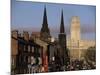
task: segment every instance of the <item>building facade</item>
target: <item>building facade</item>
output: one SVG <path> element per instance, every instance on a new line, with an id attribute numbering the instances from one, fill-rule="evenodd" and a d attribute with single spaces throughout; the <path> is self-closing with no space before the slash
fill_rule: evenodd
<path id="1" fill-rule="evenodd" d="M 19 36 L 18 31 L 12 31 L 11 42 L 12 46 L 11 44 L 12 48 L 11 46 L 12 49 L 11 50 L 12 63 L 11 61 L 13 67 L 12 68 L 12 74 L 14 72 L 16 74 L 22 74 L 29 73 L 29 69 L 30 70 L 32 71 L 33 70 L 28 67 L 30 65 L 32 67 L 35 65 L 43 65 L 44 62 L 42 61 L 43 59 L 43 47 L 38 44 L 33 41 L 35 40 L 31 40 L 29 37 L 29 36 L 28 32 L 24 31 L 23 34 L 23 36 Z"/>
<path id="2" fill-rule="evenodd" d="M 70 29 L 70 36 L 71 37 L 67 38 L 67 43 L 66 41 L 67 45 L 67 46 L 70 51 L 69 50 L 70 54 L 70 58 L 73 59 L 79 59 L 84 58 L 84 55 L 86 51 L 89 47 L 94 47 L 96 45 L 95 40 L 82 40 L 81 37 L 81 25 L 80 20 L 78 16 L 74 16 L 71 18 Z"/>

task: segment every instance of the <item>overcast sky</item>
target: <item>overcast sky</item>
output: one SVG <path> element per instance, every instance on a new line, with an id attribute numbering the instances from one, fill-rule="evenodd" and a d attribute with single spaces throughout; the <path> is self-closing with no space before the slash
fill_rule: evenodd
<path id="1" fill-rule="evenodd" d="M 61 11 L 63 8 L 64 18 L 64 22 L 66 34 L 69 36 L 70 34 L 70 21 L 72 16 L 78 16 L 80 17 L 81 29 L 81 38 L 84 39 L 94 40 L 95 38 L 95 34 L 96 18 L 96 7 L 94 6 L 77 5 L 67 4 L 60 4 L 44 3 L 28 2 L 22 2 L 24 1 L 19 2 L 19 1 L 12 0 L 11 13 L 11 28 L 13 29 L 17 29 L 21 31 L 26 30 L 30 32 L 39 32 L 41 28 L 43 20 L 44 7 L 46 6 L 47 11 L 48 25 L 50 29 L 51 33 L 52 36 L 56 37 L 58 36 L 61 18 Z"/>

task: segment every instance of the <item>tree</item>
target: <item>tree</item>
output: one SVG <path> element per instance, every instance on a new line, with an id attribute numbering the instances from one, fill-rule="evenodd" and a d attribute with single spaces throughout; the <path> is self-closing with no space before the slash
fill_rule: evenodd
<path id="1" fill-rule="evenodd" d="M 96 48 L 94 47 L 89 47 L 86 52 L 85 56 L 86 60 L 93 62 L 97 61 L 96 60 Z"/>
<path id="2" fill-rule="evenodd" d="M 65 65 L 69 65 L 68 64 L 70 61 L 69 50 L 70 49 L 66 48 L 65 53 L 65 61 L 64 59 Z"/>

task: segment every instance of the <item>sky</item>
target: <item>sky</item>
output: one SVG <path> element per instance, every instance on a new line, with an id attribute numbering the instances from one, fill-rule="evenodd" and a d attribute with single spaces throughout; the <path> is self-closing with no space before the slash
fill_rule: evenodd
<path id="1" fill-rule="evenodd" d="M 61 12 L 63 9 L 64 21 L 65 31 L 67 36 L 70 36 L 70 29 L 71 17 L 74 16 L 79 16 L 80 20 L 81 28 L 81 39 L 94 40 L 95 40 L 96 30 L 96 7 L 94 6 L 86 5 L 82 5 L 66 4 L 49 3 L 33 2 L 28 2 L 12 0 L 11 5 L 11 29 L 14 30 L 14 29 L 18 29 L 20 32 L 24 30 L 30 32 L 30 33 L 33 32 L 39 32 L 42 26 L 43 19 L 44 7 L 46 6 L 47 15 L 48 23 L 49 28 L 52 36 L 57 37 L 59 33 L 60 28 L 61 16 Z"/>

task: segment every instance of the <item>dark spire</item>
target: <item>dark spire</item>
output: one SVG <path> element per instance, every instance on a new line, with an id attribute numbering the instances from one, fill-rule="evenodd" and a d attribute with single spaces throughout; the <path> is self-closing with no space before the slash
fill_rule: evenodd
<path id="1" fill-rule="evenodd" d="M 63 13 L 63 9 L 61 15 L 61 20 L 60 29 L 60 33 L 64 33 L 65 32 L 64 28 L 64 24 Z"/>
<path id="2" fill-rule="evenodd" d="M 40 33 L 40 35 L 41 39 L 45 41 L 46 40 L 47 41 L 50 36 L 51 38 L 50 31 L 48 25 L 47 18 L 46 7 L 45 5 L 44 11 L 43 20 L 42 27 Z"/>
<path id="3" fill-rule="evenodd" d="M 47 16 L 46 10 L 46 6 L 45 5 L 44 11 L 43 20 L 43 24 L 41 25 L 48 27 Z"/>
<path id="4" fill-rule="evenodd" d="M 41 31 L 44 32 L 49 32 L 48 24 L 47 19 L 46 6 L 45 6 L 44 10 L 43 21 Z"/>

